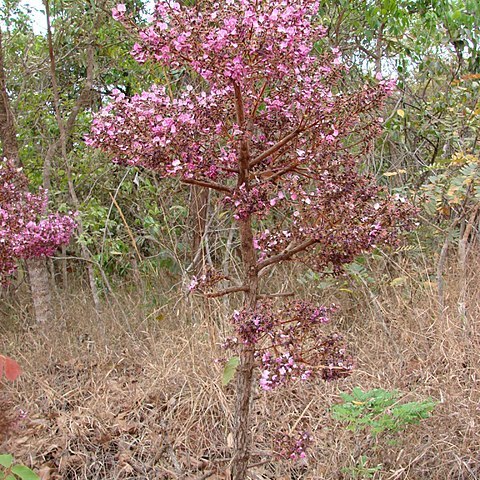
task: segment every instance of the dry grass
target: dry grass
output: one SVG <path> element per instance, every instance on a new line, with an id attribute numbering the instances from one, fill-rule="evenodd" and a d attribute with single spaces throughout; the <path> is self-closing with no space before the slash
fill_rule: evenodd
<path id="1" fill-rule="evenodd" d="M 168 305 L 156 310 L 136 294 L 118 294 L 101 315 L 93 311 L 85 294 L 61 299 L 56 324 L 45 328 L 31 328 L 20 318 L 1 335 L 0 350 L 18 359 L 25 372 L 14 385 L 3 385 L 3 399 L 13 404 L 0 412 L 4 417 L 21 408 L 29 415 L 1 447 L 41 473 L 43 479 L 225 479 L 231 451 L 233 389 L 220 387 L 221 365 L 214 360 L 224 354 L 218 346 L 228 326 L 222 321 L 230 307 L 224 300 L 205 305 L 199 300 L 172 298 Z M 341 468 L 353 466 L 360 453 L 368 453 L 372 466 L 382 462 L 384 469 L 376 478 L 421 480 L 480 479 L 480 262 L 471 262 L 468 318 L 459 318 L 456 307 L 457 280 L 454 268 L 448 274 L 448 309 L 439 316 L 434 285 L 429 280 L 430 269 L 419 262 L 397 261 L 375 267 L 375 282 L 341 292 L 336 287 L 308 290 L 309 295 L 327 302 L 337 300 L 343 307 L 338 324 L 351 343 L 359 366 L 351 378 L 336 383 L 292 386 L 272 394 L 256 392 L 254 427 L 255 441 L 251 479 L 347 479 Z M 402 434 L 394 445 L 382 441 L 374 450 L 367 435 L 349 433 L 328 415 L 329 406 L 339 400 L 338 393 L 358 385 L 365 389 L 373 388 L 400 389 L 408 400 L 432 397 L 439 402 L 432 417 Z M 307 465 L 293 465 L 272 460 L 272 437 L 280 428 L 305 421 L 317 439 Z M 293 283 L 300 272 L 290 272 L 283 284 Z M 390 286 L 391 279 L 405 277 L 403 286 Z"/>

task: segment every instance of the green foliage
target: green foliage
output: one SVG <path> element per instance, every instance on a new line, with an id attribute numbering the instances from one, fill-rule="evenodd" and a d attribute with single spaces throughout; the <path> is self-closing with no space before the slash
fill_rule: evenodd
<path id="1" fill-rule="evenodd" d="M 417 424 L 422 420 L 428 418 L 435 407 L 436 403 L 430 399 L 418 402 L 401 403 L 401 393 L 395 390 L 389 391 L 382 389 L 376 389 L 365 391 L 356 386 L 351 394 L 341 393 L 342 403 L 334 405 L 331 410 L 332 417 L 345 425 L 347 429 L 356 433 L 366 433 L 377 442 L 382 433 L 392 436 L 401 432 L 409 425 Z M 353 466 L 342 468 L 343 472 L 348 474 L 353 478 L 374 478 L 382 469 L 382 465 L 368 466 L 368 455 L 362 454 Z M 396 443 L 393 439 L 388 443 L 392 445 Z"/>
<path id="2" fill-rule="evenodd" d="M 2 454 L 0 457 L 0 480 L 39 480 L 39 476 L 35 472 L 29 468 L 23 465 L 19 464 L 14 464 L 12 455 L 6 454 Z"/>
<path id="3" fill-rule="evenodd" d="M 376 465 L 372 467 L 368 467 L 368 457 L 365 455 L 361 455 L 359 459 L 355 466 L 342 468 L 342 472 L 349 474 L 353 478 L 374 478 L 375 474 L 381 471 L 383 467 L 381 464 Z"/>
<path id="4" fill-rule="evenodd" d="M 381 389 L 375 389 L 365 392 L 356 386 L 351 394 L 341 393 L 343 403 L 332 406 L 332 418 L 346 424 L 346 429 L 356 432 L 366 430 L 374 437 L 383 432 L 396 433 L 403 430 L 406 426 L 419 423 L 423 419 L 428 418 L 435 407 L 436 403 L 430 399 L 419 402 L 400 403 L 401 394 L 397 391 L 389 391 Z"/>
<path id="5" fill-rule="evenodd" d="M 437 214 L 441 214 L 448 218 L 454 212 L 461 217 L 480 201 L 480 159 L 473 155 L 461 153 L 456 153 L 449 162 L 436 163 L 428 170 L 433 173 L 423 187 L 425 197 L 426 201 L 425 206 L 428 212 L 433 215 Z"/>
<path id="6" fill-rule="evenodd" d="M 229 359 L 225 365 L 222 377 L 222 384 L 223 386 L 227 386 L 233 378 L 236 372 L 236 370 L 240 363 L 240 359 L 238 356 L 234 356 Z"/>

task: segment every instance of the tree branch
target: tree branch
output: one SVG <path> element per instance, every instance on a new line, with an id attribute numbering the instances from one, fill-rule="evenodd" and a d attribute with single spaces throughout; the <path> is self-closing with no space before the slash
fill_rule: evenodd
<path id="1" fill-rule="evenodd" d="M 240 141 L 238 167 L 239 165 L 239 172 L 237 182 L 238 186 L 248 182 L 248 174 L 250 155 L 248 141 L 245 137 Z M 241 91 L 239 85 L 234 82 L 235 102 L 237 122 L 241 130 L 246 128 L 244 104 Z"/>
<path id="2" fill-rule="evenodd" d="M 181 182 L 186 184 L 195 185 L 202 187 L 224 192 L 228 193 L 232 193 L 232 189 L 224 185 L 213 182 L 203 181 L 204 180 L 188 179 L 182 179 Z"/>
<path id="3" fill-rule="evenodd" d="M 262 298 L 267 298 L 286 297 L 291 297 L 295 295 L 295 293 L 293 292 L 276 292 L 278 293 L 266 294 L 261 294 L 257 297 Z"/>
<path id="4" fill-rule="evenodd" d="M 303 130 L 303 127 L 299 126 L 299 127 L 268 149 L 251 161 L 249 165 L 249 169 L 257 165 L 265 159 L 275 153 L 281 148 L 287 144 L 293 139 L 297 137 Z"/>
<path id="5" fill-rule="evenodd" d="M 233 293 L 241 292 L 245 292 L 249 291 L 248 287 L 244 286 L 233 286 L 235 287 L 230 287 L 225 289 L 209 293 L 205 293 L 204 295 L 208 298 L 215 298 L 219 297 Z"/>
<path id="6" fill-rule="evenodd" d="M 288 248 L 279 254 L 273 256 L 263 261 L 257 263 L 257 272 L 259 272 L 266 267 L 283 261 L 288 260 L 296 254 L 301 252 L 305 250 L 316 243 L 316 240 L 312 239 L 308 239 L 292 248 Z"/>

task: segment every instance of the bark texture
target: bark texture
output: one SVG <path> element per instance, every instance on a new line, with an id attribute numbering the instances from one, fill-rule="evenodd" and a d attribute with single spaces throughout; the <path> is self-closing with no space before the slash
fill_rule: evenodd
<path id="1" fill-rule="evenodd" d="M 236 377 L 236 399 L 234 423 L 234 457 L 232 463 L 232 480 L 245 480 L 246 478 L 251 451 L 251 429 L 250 425 L 252 392 L 252 384 L 254 365 L 254 347 L 245 345 L 240 353 L 241 362 Z M 244 307 L 255 309 L 258 298 L 258 279 L 257 258 L 253 241 L 252 219 L 250 215 L 245 219 L 238 222 L 240 237 L 245 292 L 244 297 Z M 249 189 L 249 176 L 250 154 L 248 140 L 243 140 L 239 146 L 239 158 L 238 167 L 239 171 L 237 181 L 238 186 L 243 185 Z M 234 84 L 237 122 L 242 128 L 245 124 L 245 112 L 241 92 L 238 86 Z"/>
<path id="2" fill-rule="evenodd" d="M 252 385 L 254 366 L 254 349 L 250 346 L 244 346 L 240 354 L 241 362 L 236 377 L 236 389 L 237 395 L 235 409 L 234 442 L 234 456 L 232 466 L 232 480 L 245 480 L 247 473 L 249 460 L 251 453 L 251 409 Z M 244 307 L 255 309 L 258 298 L 258 275 L 256 267 L 256 255 L 253 246 L 253 235 L 250 218 L 239 224 L 240 230 L 242 260 L 244 269 L 245 283 L 247 290 L 244 295 Z"/>
<path id="3" fill-rule="evenodd" d="M 36 320 L 39 323 L 49 323 L 52 317 L 52 303 L 50 281 L 45 257 L 40 257 L 38 258 L 32 258 L 27 262 L 28 272 Z"/>

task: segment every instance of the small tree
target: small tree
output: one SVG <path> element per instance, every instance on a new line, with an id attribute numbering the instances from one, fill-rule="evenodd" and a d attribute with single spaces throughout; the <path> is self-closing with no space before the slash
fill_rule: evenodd
<path id="1" fill-rule="evenodd" d="M 372 179 L 359 171 L 359 161 L 369 151 L 383 121 L 374 113 L 394 88 L 394 82 L 378 79 L 377 84 L 351 92 L 342 91 L 342 80 L 348 72 L 338 51 L 318 51 L 318 42 L 326 31 L 316 23 L 317 3 L 310 0 L 226 0 L 222 2 L 201 2 L 195 7 L 181 6 L 177 1 L 157 2 L 150 27 L 137 30 L 122 3 L 113 9 L 113 15 L 141 38 L 132 53 L 139 62 L 153 60 L 179 73 L 188 72 L 191 83 L 183 86 L 156 86 L 129 99 L 117 90 L 112 101 L 95 117 L 88 143 L 109 153 L 117 163 L 140 166 L 181 181 L 217 192 L 238 226 L 243 273 L 239 284 L 209 294 L 217 296 L 234 292 L 244 292 L 243 310 L 233 316 L 240 362 L 236 378 L 235 440 L 232 479 L 245 480 L 250 452 L 249 422 L 254 365 L 262 365 L 261 385 L 268 390 L 291 379 L 330 378 L 347 374 L 351 367 L 337 335 L 325 338 L 319 331 L 327 320 L 328 308 L 316 308 L 305 302 L 291 302 L 277 310 L 260 292 L 261 279 L 268 269 L 284 261 L 305 261 L 311 268 L 336 274 L 358 254 L 372 250 L 377 244 L 394 242 L 399 229 L 409 228 L 412 208 L 404 199 L 389 197 Z M 222 276 L 208 275 L 191 285 L 210 287 Z"/>
<path id="2" fill-rule="evenodd" d="M 15 167 L 13 163 L 4 158 L 0 163 L 0 282 L 5 284 L 16 270 L 18 260 L 24 260 L 51 255 L 60 245 L 69 243 L 75 224 L 72 216 L 57 214 L 47 214 L 47 193 L 42 191 L 37 194 L 30 193 L 27 189 L 27 180 L 20 168 Z"/>

